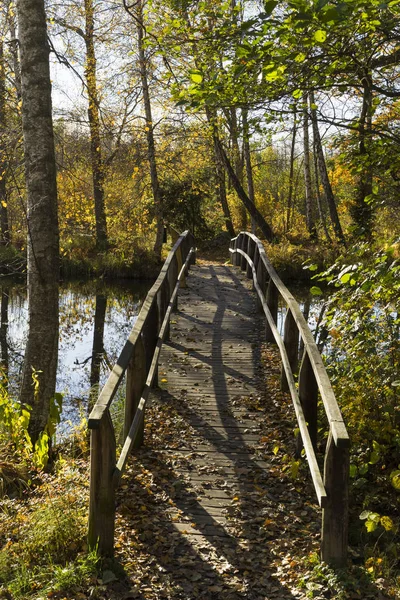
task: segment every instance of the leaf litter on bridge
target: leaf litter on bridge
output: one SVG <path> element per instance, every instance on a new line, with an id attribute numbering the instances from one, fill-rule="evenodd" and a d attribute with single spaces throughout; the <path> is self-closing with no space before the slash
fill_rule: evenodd
<path id="1" fill-rule="evenodd" d="M 320 522 L 320 512 L 314 502 L 313 491 L 305 468 L 301 466 L 296 478 L 291 457 L 294 451 L 294 421 L 291 407 L 287 397 L 279 391 L 279 360 L 273 346 L 264 347 L 264 357 L 268 365 L 268 401 L 265 392 L 256 395 L 237 397 L 232 402 L 250 413 L 258 412 L 259 438 L 254 449 L 254 461 L 268 462 L 268 470 L 243 463 L 234 468 L 239 484 L 229 487 L 223 464 L 208 464 L 201 452 L 193 451 L 184 456 L 173 451 L 193 440 L 193 428 L 185 419 L 181 399 L 167 405 L 155 402 L 147 415 L 146 445 L 133 456 L 119 492 L 116 553 L 132 585 L 125 598 L 153 598 L 250 600 L 306 598 L 307 588 L 301 589 L 298 583 L 307 570 L 307 557 L 318 551 Z M 212 515 L 205 515 L 196 500 L 212 486 L 224 499 L 223 520 L 215 518 L 212 537 L 206 533 Z M 204 460 L 204 479 L 193 483 L 188 476 L 193 459 Z M 193 535 L 200 531 L 206 535 Z"/>

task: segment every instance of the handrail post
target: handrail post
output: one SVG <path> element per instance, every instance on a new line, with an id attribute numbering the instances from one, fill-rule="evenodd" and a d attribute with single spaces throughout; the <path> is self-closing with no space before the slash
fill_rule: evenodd
<path id="1" fill-rule="evenodd" d="M 267 305 L 269 309 L 275 324 L 277 323 L 278 305 L 279 291 L 271 277 L 268 284 L 267 293 Z M 275 343 L 275 339 L 271 328 L 267 320 L 266 325 L 266 341 L 269 342 Z"/>
<path id="2" fill-rule="evenodd" d="M 236 239 L 231 239 L 229 244 L 229 248 L 230 250 L 234 250 L 236 247 Z M 232 252 L 230 252 L 230 262 L 233 266 L 235 263 L 235 254 Z"/>
<path id="3" fill-rule="evenodd" d="M 242 251 L 246 253 L 247 255 L 248 247 L 248 236 L 244 233 L 242 233 L 242 243 L 241 247 Z M 244 255 L 240 255 L 241 260 L 240 262 L 240 266 L 242 271 L 247 271 L 247 264 L 248 264 L 246 259 Z"/>
<path id="4" fill-rule="evenodd" d="M 327 505 L 322 512 L 321 553 L 321 559 L 332 566 L 345 567 L 347 560 L 348 531 L 349 489 L 349 474 L 350 456 L 349 447 L 337 447 L 330 430 L 326 449 L 324 469 L 324 483 L 327 493 Z"/>
<path id="5" fill-rule="evenodd" d="M 254 265 L 254 261 L 255 251 L 256 245 L 253 239 L 249 236 L 248 239 L 247 249 L 247 253 Z M 246 274 L 247 278 L 251 279 L 253 275 L 252 271 L 252 267 L 249 262 L 248 264 L 247 262 L 246 269 Z"/>
<path id="6" fill-rule="evenodd" d="M 168 306 L 168 283 L 166 279 L 165 279 L 162 284 L 157 294 L 158 323 L 157 328 L 157 337 L 158 337 Z M 170 338 L 169 337 L 169 326 L 168 324 L 166 335 L 166 339 Z"/>
<path id="7" fill-rule="evenodd" d="M 235 241 L 235 248 L 240 250 L 241 248 L 242 250 L 242 242 L 243 238 L 242 234 L 239 233 Z M 241 264 L 241 255 L 238 253 L 237 252 L 234 256 L 234 263 L 232 263 L 236 266 L 240 266 Z"/>
<path id="8" fill-rule="evenodd" d="M 256 274 L 257 282 L 261 289 L 265 300 L 266 288 L 266 271 L 265 266 L 259 255 L 259 250 L 258 253 L 258 258 L 256 270 Z M 261 301 L 257 293 L 257 308 L 259 312 L 263 313 L 263 307 Z"/>
<path id="9" fill-rule="evenodd" d="M 171 297 L 175 288 L 176 283 L 178 276 L 179 271 L 178 270 L 178 261 L 175 255 L 171 261 L 168 271 L 167 275 L 169 290 L 169 297 Z M 173 309 L 175 312 L 178 308 L 178 295 L 176 295 L 175 300 L 173 305 Z"/>
<path id="10" fill-rule="evenodd" d="M 180 272 L 185 261 L 183 256 L 182 245 L 182 243 L 178 248 L 176 252 L 177 261 L 178 263 L 178 273 Z M 186 288 L 187 286 L 185 273 L 183 273 L 180 286 L 182 288 Z"/>
<path id="11" fill-rule="evenodd" d="M 155 298 L 149 311 L 145 322 L 143 326 L 143 336 L 146 358 L 146 373 L 149 372 L 155 348 L 157 343 L 159 326 L 158 328 L 158 306 Z M 153 386 L 158 386 L 158 372 L 156 372 L 153 382 Z"/>
<path id="12" fill-rule="evenodd" d="M 314 372 L 307 352 L 305 349 L 303 356 L 299 373 L 299 397 L 303 410 L 306 421 L 308 425 L 308 429 L 311 441 L 315 450 L 317 445 L 317 436 L 318 422 L 317 418 L 318 406 L 318 387 Z M 297 454 L 300 455 L 302 448 L 301 436 L 299 436 L 297 446 Z"/>
<path id="13" fill-rule="evenodd" d="M 103 556 L 112 556 L 114 548 L 115 498 L 115 487 L 113 481 L 113 476 L 116 463 L 116 443 L 114 429 L 108 408 L 99 423 L 97 429 L 91 429 L 90 454 L 90 491 L 88 537 L 88 546 L 92 549 L 97 548 L 99 553 Z"/>
<path id="14" fill-rule="evenodd" d="M 127 437 L 146 382 L 146 354 L 142 336 L 140 335 L 136 341 L 132 357 L 127 368 L 126 377 L 126 394 L 125 407 L 124 430 L 124 440 Z M 143 444 L 144 434 L 144 417 L 142 421 L 141 429 L 133 447 L 138 448 Z"/>
<path id="15" fill-rule="evenodd" d="M 296 322 L 290 309 L 288 307 L 286 315 L 284 329 L 284 343 L 289 362 L 291 367 L 292 373 L 296 373 L 298 364 L 299 331 Z M 282 365 L 281 374 L 281 389 L 284 391 L 288 391 L 289 387 L 284 369 Z"/>

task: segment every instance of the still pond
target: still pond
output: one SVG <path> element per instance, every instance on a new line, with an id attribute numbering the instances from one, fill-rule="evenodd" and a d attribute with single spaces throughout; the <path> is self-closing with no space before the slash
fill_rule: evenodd
<path id="1" fill-rule="evenodd" d="M 109 370 L 116 361 L 124 343 L 137 318 L 142 303 L 153 282 L 122 280 L 107 284 L 99 281 L 71 282 L 60 285 L 60 305 L 59 358 L 57 381 L 57 390 L 64 393 L 62 421 L 59 433 L 65 432 L 71 427 L 71 423 L 76 424 L 87 412 L 90 391 L 105 383 Z M 3 278 L 0 282 L 1 304 L 0 345 L 3 370 L 7 370 L 10 392 L 17 396 L 18 382 L 22 372 L 23 356 L 27 334 L 27 317 L 28 313 L 26 287 L 24 284 Z M 300 303 L 301 308 L 307 313 L 310 326 L 314 329 L 320 310 L 320 300 L 310 304 L 308 288 L 293 288 L 292 292 Z M 282 330 L 282 314 L 284 309 L 280 308 L 278 319 L 278 327 Z M 99 361 L 94 360 L 93 356 L 98 356 Z"/>

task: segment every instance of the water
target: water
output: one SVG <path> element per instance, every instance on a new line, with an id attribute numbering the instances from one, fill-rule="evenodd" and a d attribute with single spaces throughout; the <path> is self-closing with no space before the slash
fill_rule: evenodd
<path id="1" fill-rule="evenodd" d="M 143 300 L 152 284 L 151 281 L 137 282 L 125 281 L 110 285 L 97 281 L 61 284 L 60 289 L 60 303 L 59 360 L 57 378 L 57 391 L 64 393 L 62 421 L 59 431 L 65 433 L 87 413 L 89 396 L 95 380 L 96 389 L 105 383 L 110 369 L 116 361 L 128 335 L 135 322 Z M 28 311 L 26 289 L 25 285 L 3 279 L 0 283 L 3 313 L 5 308 L 8 312 L 3 315 L 3 323 L 0 329 L 1 360 L 7 362 L 11 393 L 17 396 L 22 370 L 24 349 L 26 344 Z M 301 310 L 306 313 L 311 330 L 315 329 L 322 303 L 321 298 L 309 297 L 308 288 L 299 288 L 291 290 L 300 305 Z M 100 355 L 99 374 L 96 378 L 93 350 L 96 308 L 98 329 L 96 338 L 97 350 Z M 282 335 L 286 307 L 281 305 L 278 314 L 278 328 Z"/>
<path id="2" fill-rule="evenodd" d="M 60 431 L 65 431 L 80 420 L 81 416 L 87 413 L 88 401 L 93 381 L 93 365 L 94 320 L 97 306 L 98 321 L 99 325 L 97 343 L 104 347 L 99 367 L 99 385 L 102 386 L 106 381 L 110 367 L 115 363 L 126 339 L 137 318 L 143 300 L 152 284 L 152 281 L 140 282 L 124 281 L 110 285 L 93 281 L 83 283 L 69 283 L 60 285 L 60 301 L 59 361 L 57 376 L 57 391 L 64 393 L 62 421 Z M 24 348 L 26 343 L 28 310 L 26 288 L 24 284 L 1 280 L 0 285 L 3 307 L 7 306 L 7 315 L 0 332 L 3 365 L 8 360 L 8 374 L 11 393 L 17 396 L 19 383 L 22 372 Z"/>

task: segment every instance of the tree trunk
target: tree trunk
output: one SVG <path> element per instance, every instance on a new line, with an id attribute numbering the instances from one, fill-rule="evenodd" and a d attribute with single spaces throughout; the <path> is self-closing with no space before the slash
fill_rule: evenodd
<path id="1" fill-rule="evenodd" d="M 227 200 L 226 191 L 225 172 L 219 151 L 217 140 L 219 140 L 217 128 L 215 124 L 215 119 L 211 113 L 210 109 L 206 107 L 206 112 L 207 120 L 213 132 L 213 142 L 214 160 L 218 191 L 218 195 L 222 208 L 225 219 L 225 225 L 228 232 L 231 237 L 235 237 L 235 232 L 232 221 L 229 206 Z"/>
<path id="2" fill-rule="evenodd" d="M 92 168 L 93 188 L 95 212 L 96 232 L 96 248 L 100 251 L 107 251 L 108 243 L 107 226 L 105 208 L 104 185 L 104 163 L 102 157 L 98 93 L 97 91 L 96 58 L 94 44 L 94 15 L 93 0 L 84 0 L 85 14 L 85 34 L 84 38 L 86 49 L 86 57 L 85 76 L 88 94 L 88 116 L 90 132 L 91 164 Z"/>
<path id="3" fill-rule="evenodd" d="M 164 222 L 156 158 L 154 134 L 154 127 L 152 117 L 151 101 L 149 92 L 147 62 L 145 53 L 144 40 L 143 11 L 142 0 L 138 0 L 136 4 L 137 16 L 137 29 L 138 43 L 139 63 L 145 113 L 148 158 L 149 162 L 151 183 L 154 201 L 156 218 L 156 239 L 154 245 L 154 252 L 160 259 L 163 240 Z"/>
<path id="4" fill-rule="evenodd" d="M 250 140 L 247 109 L 242 109 L 243 131 L 243 148 L 246 171 L 248 194 L 250 200 L 255 207 L 255 196 L 253 174 L 251 159 L 250 144 Z M 251 216 L 251 230 L 254 235 L 256 232 L 256 224 L 255 220 L 253 216 Z"/>
<path id="5" fill-rule="evenodd" d="M 295 149 L 297 130 L 297 124 L 296 120 L 297 116 L 297 107 L 295 106 L 293 115 L 294 119 L 293 127 L 292 132 L 292 136 L 290 158 L 289 184 L 288 195 L 287 213 L 286 224 L 286 230 L 288 231 L 290 227 L 290 220 L 292 209 L 293 199 L 294 177 L 294 167 L 295 153 Z"/>
<path id="6" fill-rule="evenodd" d="M 329 210 L 331 220 L 337 239 L 345 245 L 345 241 L 337 210 L 335 201 L 327 170 L 321 139 L 318 126 L 318 122 L 315 107 L 315 101 L 314 92 L 311 90 L 309 96 L 311 112 L 311 117 L 313 129 L 314 142 L 320 176 Z"/>
<path id="7" fill-rule="evenodd" d="M 303 102 L 304 106 L 303 111 L 303 133 L 304 155 L 304 169 L 306 216 L 306 223 L 307 229 L 313 239 L 316 237 L 316 230 L 313 216 L 312 195 L 312 186 L 310 162 L 310 153 L 309 130 L 308 103 L 308 97 L 307 93 L 304 93 L 303 98 Z"/>
<path id="8" fill-rule="evenodd" d="M 3 40 L 0 40 L 0 223 L 1 237 L 0 241 L 1 245 L 9 245 L 11 241 L 8 216 L 6 177 L 7 173 L 6 142 L 7 125 L 6 120 L 6 80 L 4 54 L 4 45 Z"/>
<path id="9" fill-rule="evenodd" d="M 230 162 L 219 139 L 215 137 L 215 142 L 227 172 L 231 180 L 233 186 L 239 198 L 243 203 L 250 214 L 254 219 L 257 225 L 260 229 L 266 240 L 273 241 L 274 237 L 274 233 L 269 225 L 255 206 L 251 201 L 240 183 Z"/>
<path id="10" fill-rule="evenodd" d="M 360 237 L 371 238 L 371 233 L 373 213 L 373 204 L 369 201 L 367 197 L 372 195 L 373 183 L 373 172 L 370 157 L 370 147 L 372 120 L 372 78 L 370 74 L 366 74 L 362 79 L 363 93 L 363 101 L 361 113 L 358 125 L 359 139 L 359 151 L 360 165 L 361 169 L 358 182 L 358 187 L 355 201 L 351 207 L 350 212 L 356 228 L 356 232 Z"/>
<path id="11" fill-rule="evenodd" d="M 51 87 L 49 67 L 49 49 L 47 40 L 46 19 L 43 0 L 18 0 L 17 4 L 21 58 L 22 111 L 27 197 L 28 245 L 28 282 L 29 326 L 20 396 L 20 401 L 33 406 L 29 430 L 34 442 L 45 428 L 48 422 L 50 401 L 55 392 L 58 349 L 58 305 L 59 249 L 56 174 L 51 99 Z M 38 389 L 32 386 L 32 369 L 36 373 L 39 384 Z"/>
<path id="12" fill-rule="evenodd" d="M 13 68 L 14 74 L 14 79 L 17 97 L 19 101 L 21 98 L 21 74 L 19 58 L 18 53 L 18 40 L 16 34 L 15 16 L 10 10 L 10 3 L 8 7 L 8 15 L 7 13 L 8 25 L 11 39 L 10 40 L 10 48 L 12 59 Z"/>
<path id="13" fill-rule="evenodd" d="M 328 229 L 326 217 L 326 212 L 323 207 L 319 181 L 318 166 L 317 154 L 315 148 L 315 141 L 313 141 L 313 159 L 314 167 L 315 181 L 316 197 L 319 217 L 323 227 L 326 237 L 326 238 L 330 243 L 332 240 Z"/>
<path id="14" fill-rule="evenodd" d="M 239 129 L 236 108 L 232 107 L 229 111 L 225 111 L 227 116 L 232 147 L 232 154 L 235 173 L 239 182 L 243 187 L 243 160 L 239 144 Z M 243 203 L 240 203 L 239 208 L 239 213 L 240 223 L 239 228 L 244 232 L 247 228 L 247 212 Z"/>

